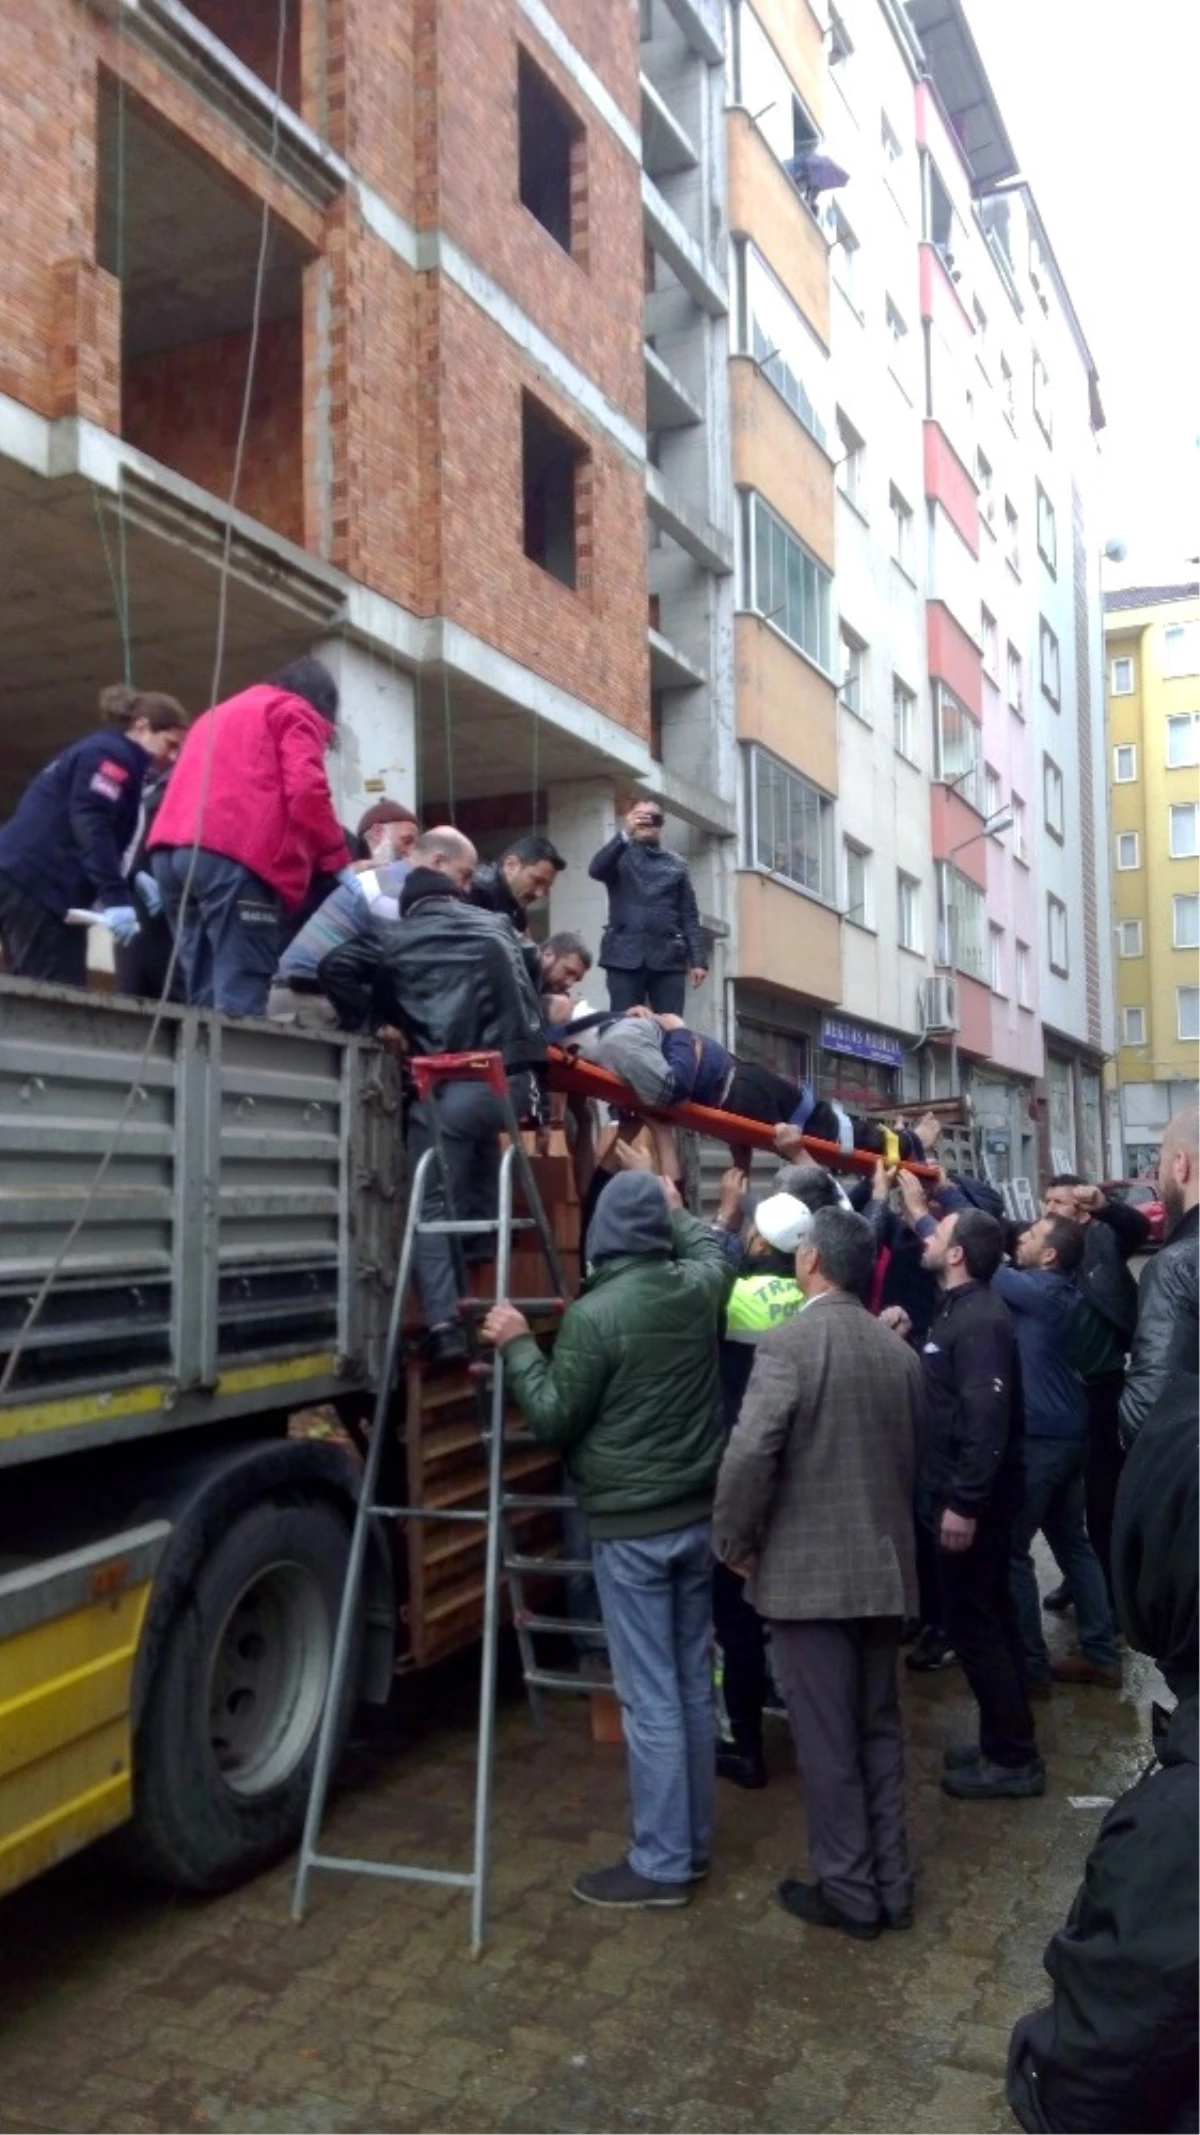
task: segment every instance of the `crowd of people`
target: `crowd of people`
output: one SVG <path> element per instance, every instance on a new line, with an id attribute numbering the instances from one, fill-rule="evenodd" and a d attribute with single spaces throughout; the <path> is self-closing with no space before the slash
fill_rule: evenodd
<path id="1" fill-rule="evenodd" d="M 795 1920 L 864 1941 L 913 1926 L 917 1897 L 907 1818 L 900 1669 L 961 1668 L 979 1711 L 976 1734 L 945 1749 L 940 1786 L 960 1803 L 1038 1798 L 1047 1786 L 1034 1709 L 1060 1683 L 1112 1693 L 1122 1685 L 1122 1639 L 1157 1658 L 1178 1703 L 1159 1729 L 1158 1764 L 1105 1821 L 1077 1903 L 1047 1956 L 1054 2001 L 1017 2027 L 1008 2078 L 1014 2111 L 1030 2129 L 1196 2126 L 1197 1399 L 1198 1113 L 1180 1114 L 1164 1133 L 1158 1174 L 1168 1236 L 1136 1286 L 1129 1262 L 1147 1246 L 1145 1219 L 1073 1173 L 1050 1180 L 1037 1221 L 1012 1227 L 987 1182 L 936 1168 L 937 1119 L 902 1128 L 857 1119 L 684 1022 L 686 992 L 707 974 L 687 862 L 663 845 L 663 810 L 639 801 L 589 867 L 610 901 L 599 957 L 610 1000 L 598 1011 L 574 999 L 594 960 L 576 933 L 534 943 L 528 918 L 567 864 L 544 833 L 519 834 L 486 866 L 463 831 L 382 799 L 348 833 L 337 820 L 324 760 L 336 733 L 338 690 L 323 663 L 305 658 L 192 722 L 172 698 L 116 688 L 102 693 L 100 732 L 65 751 L 34 781 L 0 836 L 0 940 L 15 973 L 83 985 L 87 918 L 108 927 L 126 963 L 119 984 L 290 1026 L 385 1033 L 408 1055 L 498 1051 L 519 1116 L 539 1119 L 548 1050 L 610 1068 L 645 1106 L 697 1102 L 729 1115 L 732 1163 L 712 1222 L 684 1205 L 670 1130 L 642 1147 L 615 1123 L 588 1167 L 582 1285 L 548 1352 L 510 1303 L 496 1304 L 482 1326 L 534 1435 L 562 1452 L 586 1532 L 628 1751 L 633 1839 L 619 1861 L 579 1874 L 575 1896 L 612 1908 L 684 1907 L 711 1866 L 717 1781 L 765 1786 L 764 1709 L 782 1698 L 806 1801 L 810 1877 L 782 1877 L 778 1899 Z M 406 1151 L 414 1164 L 439 1126 L 455 1215 L 494 1218 L 501 1110 L 488 1087 L 463 1081 L 407 1106 Z M 425 1231 L 416 1252 L 427 1357 L 435 1367 L 466 1356 L 456 1265 L 445 1233 Z M 737 1120 L 769 1125 L 781 1163 L 768 1194 L 751 1196 Z M 809 1137 L 875 1153 L 874 1175 L 846 1189 L 804 1154 Z M 1042 1611 L 1073 1611 L 1077 1650 L 1051 1655 Z M 1042 1600 L 1030 1552 L 1041 1534 L 1062 1581 Z M 714 1733 L 713 1636 L 722 1654 L 726 1735 Z M 436 1171 L 424 1213 L 446 1214 Z M 933 1159 L 931 1190 L 903 1165 Z"/>

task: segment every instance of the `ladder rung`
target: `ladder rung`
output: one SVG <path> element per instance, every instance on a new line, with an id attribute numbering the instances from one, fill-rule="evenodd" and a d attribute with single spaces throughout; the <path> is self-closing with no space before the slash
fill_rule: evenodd
<path id="1" fill-rule="evenodd" d="M 401 1519 L 423 1519 L 441 1522 L 486 1523 L 490 1517 L 487 1509 L 465 1510 L 418 1506 L 396 1506 L 373 1504 L 368 1509 L 371 1516 Z"/>
<path id="2" fill-rule="evenodd" d="M 567 1635 L 604 1633 L 602 1622 L 528 1614 L 521 1612 L 517 1620 L 517 1628 L 536 1634 L 560 1634 Z"/>
<path id="3" fill-rule="evenodd" d="M 592 1575 L 594 1570 L 591 1560 L 555 1558 L 542 1559 L 517 1555 L 505 1557 L 504 1564 L 505 1570 L 511 1573 L 532 1577 L 548 1575 Z"/>
<path id="4" fill-rule="evenodd" d="M 611 1678 L 588 1678 L 571 1674 L 537 1669 L 526 1672 L 524 1679 L 526 1683 L 542 1688 L 590 1695 L 595 1690 L 612 1690 Z"/>
<path id="5" fill-rule="evenodd" d="M 501 1227 L 497 1219 L 422 1219 L 415 1227 L 416 1235 L 473 1236 L 489 1234 L 497 1236 Z M 510 1220 L 510 1228 L 517 1230 L 527 1230 L 536 1227 L 534 1218 L 528 1217 L 515 1217 Z"/>
<path id="6" fill-rule="evenodd" d="M 416 1865 L 396 1864 L 312 1853 L 305 1864 L 310 1868 L 371 1876 L 400 1881 L 420 1882 L 473 1890 L 477 1884 L 474 1873 L 424 1868 Z"/>
<path id="7" fill-rule="evenodd" d="M 577 1508 L 578 1500 L 569 1494 L 547 1494 L 508 1492 L 503 1497 L 503 1509 L 564 1509 Z"/>

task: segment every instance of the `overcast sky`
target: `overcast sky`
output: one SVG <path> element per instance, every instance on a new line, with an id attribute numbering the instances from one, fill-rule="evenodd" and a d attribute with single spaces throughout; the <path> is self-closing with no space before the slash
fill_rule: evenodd
<path id="1" fill-rule="evenodd" d="M 1200 61 L 1200 0 L 1138 0 L 1134 8 L 1109 0 L 967 0 L 967 10 L 1024 175 L 1032 186 L 1096 365 L 1107 423 L 1101 438 L 1104 533 L 1128 542 L 1127 562 L 1106 572 L 1106 583 L 1152 583 L 1198 575 L 1186 560 L 1200 553 Z"/>

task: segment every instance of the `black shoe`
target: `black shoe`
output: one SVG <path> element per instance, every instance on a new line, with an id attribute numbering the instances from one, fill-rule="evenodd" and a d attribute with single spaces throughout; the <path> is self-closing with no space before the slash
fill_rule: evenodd
<path id="1" fill-rule="evenodd" d="M 953 1771 L 968 1769 L 979 1763 L 981 1754 L 978 1744 L 968 1743 L 949 1744 L 942 1752 L 942 1764 L 944 1770 Z"/>
<path id="2" fill-rule="evenodd" d="M 454 1322 L 438 1323 L 427 1331 L 426 1352 L 429 1362 L 438 1365 L 448 1365 L 465 1362 L 469 1354 L 469 1346 L 465 1330 Z"/>
<path id="3" fill-rule="evenodd" d="M 693 1860 L 690 1869 L 689 1880 L 693 1885 L 705 1880 L 710 1876 L 711 1864 L 707 1859 L 702 1861 Z"/>
<path id="4" fill-rule="evenodd" d="M 922 1626 L 919 1618 L 913 1617 L 903 1619 L 901 1630 L 900 1641 L 903 1646 L 908 1646 L 914 1644 L 921 1634 Z"/>
<path id="5" fill-rule="evenodd" d="M 914 1672 L 933 1672 L 958 1664 L 958 1655 L 941 1630 L 931 1627 L 926 1627 L 913 1649 L 904 1655 L 905 1667 Z"/>
<path id="6" fill-rule="evenodd" d="M 718 1743 L 716 1750 L 716 1771 L 718 1775 L 747 1790 L 757 1790 L 765 1787 L 768 1781 L 768 1774 L 762 1751 L 744 1751 L 733 1745 Z"/>
<path id="7" fill-rule="evenodd" d="M 675 1908 L 687 1905 L 691 1896 L 691 1881 L 696 1879 L 694 1867 L 688 1881 L 680 1883 L 659 1882 L 639 1875 L 625 1859 L 612 1866 L 582 1873 L 572 1886 L 572 1894 L 582 1901 L 600 1907 L 628 1909 Z"/>
<path id="8" fill-rule="evenodd" d="M 1056 1614 L 1061 1614 L 1074 1608 L 1073 1597 L 1068 1583 L 1064 1580 L 1057 1587 L 1042 1598 L 1041 1606 L 1044 1611 Z"/>
<path id="9" fill-rule="evenodd" d="M 773 1685 L 769 1685 L 763 1696 L 763 1715 L 786 1721 L 788 1717 L 786 1703 L 781 1692 Z"/>
<path id="10" fill-rule="evenodd" d="M 880 1916 L 880 1925 L 884 1930 L 895 1931 L 904 1931 L 911 1930 L 915 1923 L 914 1907 L 911 1903 L 906 1907 L 896 1910 L 883 1909 Z"/>
<path id="11" fill-rule="evenodd" d="M 1046 1783 L 1045 1767 L 1040 1757 L 1015 1767 L 1000 1766 L 980 1757 L 973 1765 L 943 1772 L 941 1783 L 942 1791 L 957 1799 L 1023 1799 L 1043 1795 Z"/>
<path id="12" fill-rule="evenodd" d="M 778 1897 L 785 1909 L 805 1923 L 837 1929 L 855 1939 L 872 1940 L 879 1938 L 881 1920 L 860 1920 L 845 1914 L 825 1897 L 820 1885 L 809 1885 L 797 1880 L 786 1879 L 777 1886 Z"/>

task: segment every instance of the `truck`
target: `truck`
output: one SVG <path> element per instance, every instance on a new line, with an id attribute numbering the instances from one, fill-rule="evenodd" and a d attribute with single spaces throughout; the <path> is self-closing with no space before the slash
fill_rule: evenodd
<path id="1" fill-rule="evenodd" d="M 101 1835 L 117 1831 L 139 1869 L 181 1887 L 206 1892 L 234 1884 L 289 1848 L 301 1827 L 328 1680 L 364 1443 L 405 1209 L 400 1086 L 396 1062 L 372 1041 L 0 978 L 0 1735 L 0 1892 L 17 1886 Z M 424 1520 L 374 1536 L 342 1727 L 360 1699 L 384 1701 L 397 1672 L 425 1667 L 478 1638 L 483 1588 L 483 1530 Z M 424 1374 L 415 1343 L 394 1396 L 396 1460 L 408 1502 L 457 1508 L 484 1502 L 484 1465 L 472 1383 L 464 1372 Z M 512 1449 L 509 1475 L 526 1491 L 553 1490 L 557 1471 L 538 1448 Z M 571 1236 L 569 1165 L 547 1158 L 542 1185 L 564 1243 Z"/>

